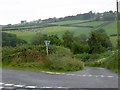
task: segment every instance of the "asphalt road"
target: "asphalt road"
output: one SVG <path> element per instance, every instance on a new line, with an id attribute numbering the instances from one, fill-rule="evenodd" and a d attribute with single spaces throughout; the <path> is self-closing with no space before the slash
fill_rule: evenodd
<path id="1" fill-rule="evenodd" d="M 18 87 L 35 88 L 118 88 L 118 75 L 106 69 L 102 68 L 90 67 L 86 67 L 84 70 L 70 73 L 56 73 L 48 72 L 40 71 L 42 72 L 26 71 L 19 70 L 7 69 L 2 69 L 2 81 L 0 81 L 1 88 L 6 87 Z"/>

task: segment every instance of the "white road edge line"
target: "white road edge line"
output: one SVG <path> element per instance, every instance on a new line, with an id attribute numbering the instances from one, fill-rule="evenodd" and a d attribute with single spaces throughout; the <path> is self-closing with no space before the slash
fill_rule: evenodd
<path id="1" fill-rule="evenodd" d="M 41 71 L 41 72 L 51 74 L 60 74 L 58 75 L 62 74 L 60 75 L 66 74 L 64 73 L 52 72 Z"/>
<path id="2" fill-rule="evenodd" d="M 67 87 L 51 87 L 46 86 L 42 87 L 39 88 L 69 88 Z"/>
<path id="3" fill-rule="evenodd" d="M 42 88 L 54 88 L 52 87 L 39 87 Z"/>
<path id="4" fill-rule="evenodd" d="M 92 77 L 94 75 L 87 75 L 88 77 Z"/>
<path id="5" fill-rule="evenodd" d="M 16 87 L 25 87 L 25 85 L 13 85 Z"/>
<path id="6" fill-rule="evenodd" d="M 13 86 L 15 84 L 4 84 L 4 86 Z"/>
<path id="7" fill-rule="evenodd" d="M 114 76 L 108 76 L 106 77 L 112 78 Z"/>
<path id="8" fill-rule="evenodd" d="M 80 75 L 71 74 L 61 73 L 53 72 L 41 71 L 41 72 L 49 74 L 62 75 L 73 76 L 86 77 L 107 77 L 111 78 L 115 76 L 110 76 L 98 75 L 84 75 L 86 74 Z M 105 69 L 103 68 L 98 68 L 101 69 Z"/>
<path id="9" fill-rule="evenodd" d="M 5 87 L 0 87 L 0 89 L 1 89 Z"/>
<path id="10" fill-rule="evenodd" d="M 25 88 L 37 88 L 37 86 L 25 86 Z"/>
<path id="11" fill-rule="evenodd" d="M 5 83 L 0 83 L 0 85 L 1 85 Z"/>

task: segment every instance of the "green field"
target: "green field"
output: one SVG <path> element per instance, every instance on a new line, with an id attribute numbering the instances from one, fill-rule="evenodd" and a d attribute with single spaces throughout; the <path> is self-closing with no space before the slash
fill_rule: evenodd
<path id="1" fill-rule="evenodd" d="M 115 37 L 110 37 L 110 39 L 112 42 L 113 47 L 116 47 L 117 43 L 117 36 L 113 36 Z"/>
<path id="2" fill-rule="evenodd" d="M 102 24 L 106 22 L 104 21 L 93 21 L 95 22 L 90 22 L 78 24 L 75 25 L 77 26 L 97 26 Z"/>
<path id="3" fill-rule="evenodd" d="M 106 31 L 109 35 L 112 34 L 116 34 L 117 32 L 116 26 L 116 22 L 115 21 L 105 26 L 103 26 L 103 29 L 107 30 Z"/>
<path id="4" fill-rule="evenodd" d="M 52 23 L 50 24 L 62 25 L 67 25 L 77 23 L 86 22 L 90 20 L 67 20 L 69 21 L 64 21 Z"/>
<path id="5" fill-rule="evenodd" d="M 46 49 L 42 48 L 45 46 L 34 45 L 36 46 L 30 44 L 26 44 L 22 46 L 19 46 L 19 45 L 14 48 L 12 47 L 4 47 L 2 53 L 4 57 L 3 67 L 14 68 L 24 69 L 33 70 L 40 70 L 55 71 L 64 72 L 78 70 L 82 70 L 84 67 L 83 61 L 81 61 L 82 59 L 89 58 L 87 63 L 85 62 L 84 61 L 85 65 L 90 66 L 97 66 L 105 67 L 114 71 L 117 72 L 116 65 L 117 67 L 116 59 L 115 55 L 118 55 L 116 54 L 111 55 L 112 51 L 106 51 L 105 53 L 99 54 L 91 54 L 85 53 L 79 54 L 77 55 L 81 57 L 75 58 L 74 56 L 70 49 L 59 46 L 53 46 L 50 48 L 49 49 L 54 52 L 50 56 L 46 58 L 46 53 L 44 50 Z M 14 34 L 19 38 L 25 40 L 29 43 L 31 43 L 32 38 L 37 34 L 35 33 L 39 33 L 39 32 L 43 34 L 52 35 L 56 34 L 61 38 L 63 34 L 67 31 L 73 32 L 75 36 L 77 36 L 81 34 L 87 34 L 85 35 L 89 36 L 90 32 L 95 30 L 98 28 L 103 28 L 110 37 L 111 34 L 115 34 L 117 33 L 116 26 L 116 22 L 114 21 L 109 23 L 109 21 L 97 21 L 87 22 L 87 20 L 70 20 L 68 21 L 64 21 L 60 22 L 50 23 L 48 24 L 55 24 L 57 25 L 52 25 L 40 28 L 34 28 L 18 30 L 14 30 L 4 31 L 5 32 Z M 117 37 L 115 36 L 111 37 L 110 38 L 110 39 L 112 42 L 113 47 L 116 49 L 117 43 Z M 100 61 L 99 60 L 102 58 L 106 58 L 106 61 L 102 63 L 96 63 L 96 60 Z M 62 70 L 59 70 L 59 67 L 60 69 L 62 65 Z M 31 61 L 28 63 L 29 59 Z M 91 61 L 89 63 L 89 60 L 93 60 Z M 8 66 L 8 61 L 10 61 Z M 93 26 L 94 27 L 89 27 L 89 26 Z M 54 51 L 58 51 L 56 53 Z M 42 54 L 44 53 L 45 55 Z M 40 48 L 41 46 L 41 50 Z M 47 59 L 47 63 L 46 61 Z M 110 59 L 110 63 L 109 61 Z M 0 66 L 1 68 L 1 64 Z M 57 48 L 59 49 L 56 49 Z M 80 49 L 81 51 L 81 48 Z M 62 51 L 64 52 L 61 52 Z M 10 58 L 11 57 L 13 58 Z M 59 57 L 61 58 L 58 58 Z"/>
<path id="6" fill-rule="evenodd" d="M 5 31 L 8 33 L 16 34 L 17 37 L 21 39 L 25 40 L 29 43 L 30 43 L 33 37 L 36 33 L 37 32 L 29 31 L 20 31 L 16 30 L 18 31 Z"/>
<path id="7" fill-rule="evenodd" d="M 78 27 L 64 26 L 50 26 L 52 27 L 47 27 L 35 29 L 27 30 L 20 30 L 8 31 L 4 31 L 6 32 L 14 34 L 16 34 L 18 38 L 28 41 L 30 43 L 34 35 L 38 32 L 40 32 L 44 34 L 51 35 L 56 34 L 60 37 L 65 33 L 63 32 L 69 31 L 73 32 L 75 36 L 76 35 L 77 36 L 81 34 L 86 34 L 88 36 L 91 31 L 95 29 L 90 28 L 86 27 L 88 28 Z M 72 24 L 70 25 L 74 24 L 76 26 L 78 25 L 83 26 L 97 26 L 102 24 L 106 22 L 105 21 L 101 21 L 86 22 L 86 21 L 88 20 L 68 20 L 70 21 L 66 21 L 51 23 L 52 24 L 57 24 L 61 25 Z M 106 31 L 108 35 L 115 34 L 117 33 L 116 27 L 116 23 L 114 20 L 113 22 L 102 27 L 100 27 L 106 30 L 104 31 Z M 111 39 L 114 45 L 116 42 L 116 37 L 111 37 Z M 78 24 L 80 22 L 85 22 L 85 23 Z M 74 23 L 78 23 L 76 24 Z"/>

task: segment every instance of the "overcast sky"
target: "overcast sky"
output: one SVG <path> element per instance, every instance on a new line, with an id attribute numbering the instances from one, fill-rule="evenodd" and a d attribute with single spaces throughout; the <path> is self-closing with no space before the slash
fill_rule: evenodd
<path id="1" fill-rule="evenodd" d="M 102 12 L 111 10 L 115 11 L 116 9 L 116 0 L 0 0 L 0 24 L 4 25 L 7 24 L 13 24 L 18 23 L 22 20 L 33 21 L 31 20 L 44 19 L 56 17 L 62 17 L 70 15 L 74 15 L 82 13 L 85 13 L 90 11 L 97 12 Z"/>

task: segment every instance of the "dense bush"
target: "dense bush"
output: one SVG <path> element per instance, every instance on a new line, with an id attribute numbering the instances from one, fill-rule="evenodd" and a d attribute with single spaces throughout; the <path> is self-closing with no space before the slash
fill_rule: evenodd
<path id="1" fill-rule="evenodd" d="M 19 46 L 12 48 L 14 47 L 4 47 L 2 53 L 3 51 L 3 56 L 2 60 L 3 62 L 3 66 L 7 66 L 15 68 L 22 68 L 42 70 L 60 71 L 74 71 L 83 69 L 83 63 L 80 61 L 74 58 L 72 58 L 73 56 L 70 50 L 66 48 L 58 46 L 50 46 L 49 49 L 49 56 L 46 56 L 45 47 L 46 46 L 38 45 L 21 45 L 23 46 Z"/>
<path id="2" fill-rule="evenodd" d="M 71 49 L 72 48 L 72 44 L 74 40 L 74 34 L 72 32 L 68 31 L 67 30 L 63 36 L 62 35 L 63 41 L 63 45 L 66 47 Z"/>
<path id="3" fill-rule="evenodd" d="M 51 45 L 55 45 L 59 46 L 62 45 L 62 40 L 56 35 L 50 35 L 49 37 L 48 35 L 48 40 L 49 40 Z"/>
<path id="4" fill-rule="evenodd" d="M 44 45 L 44 40 L 48 40 L 48 36 L 46 34 L 38 33 L 33 37 L 31 42 L 33 43 L 31 44 L 38 45 Z"/>
<path id="5" fill-rule="evenodd" d="M 50 55 L 50 59 L 49 64 L 48 64 L 50 69 L 60 71 L 71 71 L 82 70 L 83 68 L 83 63 L 80 61 L 74 58 L 70 57 L 66 56 L 68 57 L 65 56 L 57 58 L 59 57 L 57 56 L 52 55 L 51 57 Z"/>
<path id="6" fill-rule="evenodd" d="M 82 42 L 78 41 L 80 42 L 74 41 L 72 45 L 72 49 L 70 50 L 75 54 L 79 54 L 77 53 L 81 54 L 79 53 L 85 53 L 86 52 L 87 53 L 89 49 L 89 48 L 88 44 L 86 44 Z"/>
<path id="7" fill-rule="evenodd" d="M 2 32 L 2 46 L 13 46 L 14 47 L 19 44 L 26 44 L 27 42 L 23 40 L 17 38 L 15 34 L 13 34 Z"/>
<path id="8" fill-rule="evenodd" d="M 79 70 L 83 69 L 83 64 L 80 60 L 73 58 L 73 56 L 70 50 L 70 49 L 65 48 L 60 46 L 52 46 L 52 49 L 53 47 L 55 52 L 52 52 L 52 53 L 49 57 L 48 65 L 50 69 L 54 70 L 63 71 L 61 70 L 66 71 L 70 71 Z"/>
<path id="9" fill-rule="evenodd" d="M 89 61 L 91 58 L 91 54 L 85 53 L 81 53 L 83 54 L 76 54 L 75 57 L 76 58 L 84 62 Z"/>
<path id="10" fill-rule="evenodd" d="M 88 66 L 97 67 L 102 67 L 107 68 L 115 72 L 120 73 L 119 69 L 120 71 L 120 67 L 117 65 L 119 65 L 118 61 L 119 63 L 118 51 L 108 51 L 110 52 L 106 52 L 99 55 L 101 56 L 95 60 L 91 61 L 93 62 L 90 61 L 86 62 L 87 67 Z"/>
<path id="11" fill-rule="evenodd" d="M 119 65 L 118 67 L 119 63 L 117 62 L 119 61 L 118 57 L 119 59 L 118 52 L 119 51 L 114 51 L 113 54 L 112 54 L 107 58 L 106 59 L 101 65 L 101 66 L 112 70 L 116 72 L 120 73 L 119 71 L 120 69 Z"/>
<path id="12" fill-rule="evenodd" d="M 77 54 L 73 56 L 78 59 L 79 59 L 84 62 L 86 63 L 87 62 L 91 62 L 95 61 L 100 58 L 100 54 L 91 54 L 87 53 L 83 53 L 81 54 Z"/>
<path id="13" fill-rule="evenodd" d="M 72 56 L 72 51 L 71 53 L 70 49 L 60 46 L 58 46 L 52 45 L 54 46 L 50 46 L 49 49 L 49 50 L 52 55 L 58 55 L 58 57 L 65 56 Z"/>
<path id="14" fill-rule="evenodd" d="M 112 48 L 112 44 L 109 38 L 106 33 L 103 29 L 98 29 L 95 31 L 91 32 L 90 36 L 88 40 L 89 49 L 89 53 L 101 53 L 105 52 L 108 48 Z"/>

